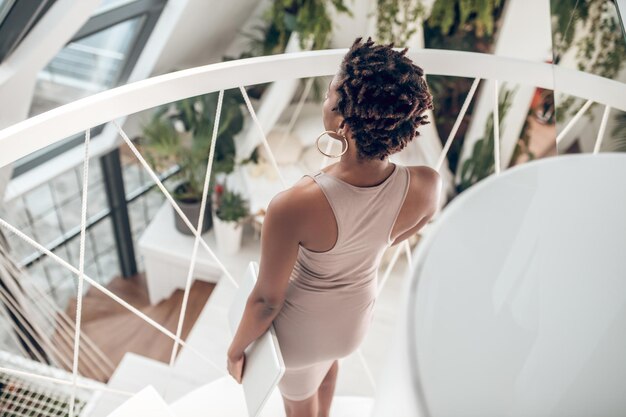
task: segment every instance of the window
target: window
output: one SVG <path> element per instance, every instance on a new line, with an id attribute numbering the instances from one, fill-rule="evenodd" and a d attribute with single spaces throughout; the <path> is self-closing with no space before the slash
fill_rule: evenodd
<path id="1" fill-rule="evenodd" d="M 122 84 L 126 82 L 162 11 L 167 0 L 102 0 L 95 13 L 76 34 L 73 38 L 51 61 L 38 75 L 29 117 L 59 106 Z M 14 163 L 13 176 L 14 178 L 78 145 L 83 142 L 83 133 L 56 143 L 22 158 Z M 103 126 L 92 128 L 92 138 L 102 131 Z"/>
<path id="2" fill-rule="evenodd" d="M 35 115 L 61 105 L 104 90 L 116 86 L 121 79 L 120 77 L 144 21 L 144 17 L 137 17 L 114 25 L 106 29 L 84 38 L 71 42 L 63 48 L 47 66 L 39 73 L 30 114 Z"/>

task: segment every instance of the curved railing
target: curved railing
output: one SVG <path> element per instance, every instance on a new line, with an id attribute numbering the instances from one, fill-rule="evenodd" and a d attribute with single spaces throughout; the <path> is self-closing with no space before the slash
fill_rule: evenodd
<path id="1" fill-rule="evenodd" d="M 0 167 L 67 137 L 103 123 L 144 110 L 185 98 L 232 88 L 280 80 L 332 75 L 336 72 L 347 48 L 329 50 L 296 52 L 222 62 L 165 74 L 111 89 L 59 107 L 31 118 L 0 131 Z M 422 49 L 407 52 L 407 56 L 423 67 L 427 74 L 497 80 L 551 89 L 555 87 L 554 79 L 558 79 L 558 91 L 564 93 L 626 111 L 626 84 L 594 75 L 549 64 L 487 54 L 457 51 Z"/>

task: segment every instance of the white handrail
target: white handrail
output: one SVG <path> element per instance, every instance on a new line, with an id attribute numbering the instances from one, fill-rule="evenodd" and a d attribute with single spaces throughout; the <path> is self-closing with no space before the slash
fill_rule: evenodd
<path id="1" fill-rule="evenodd" d="M 127 115 L 185 98 L 236 87 L 289 79 L 331 75 L 335 73 L 348 48 L 298 52 L 228 61 L 188 69 L 157 76 L 105 91 L 67 104 L 18 123 L 0 131 L 0 166 L 4 166 L 20 158 L 79 132 Z M 616 109 L 626 111 L 626 84 L 578 71 L 566 69 L 549 64 L 487 54 L 458 51 L 422 49 L 410 51 L 406 54 L 423 68 L 427 74 L 489 79 L 553 89 L 556 78 L 559 91 L 606 105 Z"/>

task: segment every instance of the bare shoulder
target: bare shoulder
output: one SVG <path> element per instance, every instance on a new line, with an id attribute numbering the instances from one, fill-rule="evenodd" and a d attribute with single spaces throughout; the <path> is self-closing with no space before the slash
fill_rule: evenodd
<path id="1" fill-rule="evenodd" d="M 419 181 L 420 185 L 423 186 L 425 185 L 433 187 L 437 187 L 439 182 L 441 181 L 441 177 L 438 171 L 428 166 L 424 165 L 418 166 L 407 166 L 411 172 L 413 178 Z"/>
<path id="2" fill-rule="evenodd" d="M 441 194 L 443 186 L 442 178 L 438 171 L 428 166 L 421 165 L 419 166 L 407 166 L 411 173 L 411 181 L 410 192 L 424 205 L 428 211 L 436 210 Z"/>
<path id="3" fill-rule="evenodd" d="M 267 236 L 271 235 L 274 242 L 278 239 L 286 244 L 299 243 L 303 241 L 308 237 L 318 224 L 319 212 L 323 211 L 324 197 L 319 195 L 320 189 L 311 178 L 305 177 L 292 186 L 275 194 L 269 203 L 263 221 L 263 234 Z"/>
<path id="4" fill-rule="evenodd" d="M 292 218 L 302 218 L 301 216 L 306 215 L 312 204 L 319 200 L 318 191 L 318 187 L 314 186 L 314 182 L 311 178 L 304 177 L 292 186 L 276 194 L 271 200 L 267 209 L 267 213 L 271 213 L 282 218 L 284 221 Z"/>

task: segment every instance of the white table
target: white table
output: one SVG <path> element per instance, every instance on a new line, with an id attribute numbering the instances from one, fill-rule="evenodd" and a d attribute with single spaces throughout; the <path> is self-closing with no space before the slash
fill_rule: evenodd
<path id="1" fill-rule="evenodd" d="M 139 251 L 144 260 L 146 280 L 150 303 L 154 305 L 160 301 L 169 297 L 177 289 L 184 289 L 192 255 L 194 236 L 190 235 L 184 235 L 175 229 L 173 209 L 167 200 L 159 210 L 138 241 Z M 253 260 L 258 261 L 260 256 L 260 241 L 256 238 L 250 225 L 245 225 L 242 240 L 242 247 L 239 252 L 233 255 L 221 254 L 217 247 L 213 228 L 201 235 L 224 266 L 237 281 L 242 277 L 249 262 Z M 221 269 L 206 249 L 201 244 L 198 249 L 193 275 L 194 279 L 216 283 L 223 274 Z"/>

